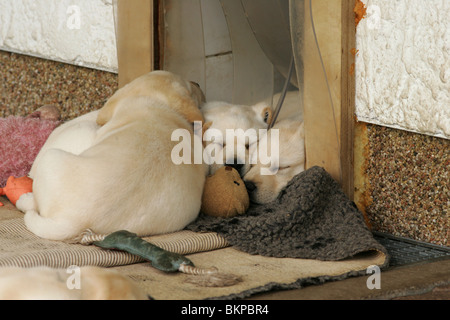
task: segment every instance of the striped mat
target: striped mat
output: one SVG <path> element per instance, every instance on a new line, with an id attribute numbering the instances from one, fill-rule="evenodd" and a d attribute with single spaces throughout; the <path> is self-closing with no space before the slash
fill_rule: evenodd
<path id="1" fill-rule="evenodd" d="M 0 220 L 0 266 L 32 267 L 41 266 L 46 266 L 54 268 L 67 268 L 72 265 L 81 266 L 93 266 L 108 267 L 132 264 L 145 261 L 141 258 L 125 252 L 113 250 L 106 250 L 92 245 L 88 246 L 77 244 L 41 239 L 29 231 L 24 224 L 23 217 L 4 220 Z M 215 233 L 197 233 L 189 231 L 182 231 L 174 233 L 144 238 L 146 240 L 168 251 L 185 255 L 227 247 L 227 241 Z"/>
<path id="2" fill-rule="evenodd" d="M 225 239 L 215 233 L 201 233 L 185 231 L 165 235 L 150 237 L 144 239 L 166 250 L 185 255 L 197 266 L 205 268 L 216 267 L 220 274 L 237 276 L 241 280 L 231 285 L 213 285 L 209 282 L 205 284 L 202 276 L 179 273 L 173 276 L 150 267 L 139 257 L 122 251 L 106 250 L 98 247 L 41 239 L 26 229 L 22 214 L 10 202 L 5 202 L 5 206 L 0 208 L 0 267 L 14 266 L 28 268 L 42 266 L 67 269 L 71 266 L 88 266 L 109 267 L 133 280 L 150 297 L 156 300 L 239 299 L 271 290 L 292 289 L 302 288 L 306 284 L 316 284 L 332 280 L 341 280 L 351 276 L 364 275 L 369 266 L 384 266 L 387 258 L 382 252 L 374 251 L 366 252 L 350 258 L 339 261 L 323 261 L 307 259 L 275 258 L 248 254 L 231 247 Z"/>

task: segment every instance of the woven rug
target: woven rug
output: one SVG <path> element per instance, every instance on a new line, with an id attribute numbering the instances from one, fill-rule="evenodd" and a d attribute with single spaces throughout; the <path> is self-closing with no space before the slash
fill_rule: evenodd
<path id="1" fill-rule="evenodd" d="M 350 276 L 364 275 L 368 266 L 374 265 L 383 266 L 386 262 L 386 256 L 380 251 L 369 251 L 341 261 L 322 261 L 310 259 L 275 258 L 249 254 L 228 246 L 226 240 L 214 233 L 194 233 L 190 231 L 183 231 L 168 235 L 147 238 L 145 239 L 167 250 L 187 255 L 197 266 L 208 268 L 215 267 L 222 273 L 238 276 L 243 280 L 231 286 L 211 287 L 202 283 L 202 276 L 190 275 L 179 273 L 165 273 L 152 268 L 150 263 L 144 262 L 140 258 L 124 252 L 106 250 L 93 246 L 86 246 L 42 239 L 37 237 L 26 229 L 21 214 L 3 198 L 5 207 L 0 208 L 0 267 L 8 266 L 31 267 L 46 265 L 55 268 L 67 268 L 72 265 L 82 266 L 91 265 L 113 268 L 134 280 L 151 298 L 159 300 L 237 299 L 244 298 L 254 294 L 275 290 L 300 288 L 307 284 L 323 283 L 324 281 L 344 279 Z"/>
<path id="2" fill-rule="evenodd" d="M 375 265 L 382 268 L 387 266 L 389 258 L 384 248 L 374 240 L 357 211 L 340 192 L 328 191 L 328 196 L 322 195 L 324 185 L 334 190 L 334 185 L 321 170 L 315 169 L 305 173 L 288 186 L 276 203 L 258 208 L 251 208 L 248 215 L 222 221 L 212 220 L 202 217 L 187 230 L 144 239 L 167 250 L 185 255 L 198 267 L 205 268 L 216 267 L 221 275 L 230 275 L 239 280 L 213 287 L 207 276 L 176 273 L 165 273 L 157 270 L 139 257 L 121 251 L 105 250 L 98 247 L 41 239 L 27 230 L 23 221 L 23 214 L 4 198 L 0 199 L 6 205 L 0 208 L 0 266 L 34 267 L 43 265 L 55 268 L 66 268 L 73 265 L 80 266 L 88 265 L 114 268 L 134 280 L 154 299 L 196 300 L 201 299 L 238 299 L 271 290 L 292 289 L 331 280 L 338 280 L 365 274 L 368 267 Z M 302 183 L 308 182 L 309 189 L 301 191 Z M 309 233 L 301 234 L 310 223 Z M 278 215 L 274 215 L 274 210 L 280 210 Z M 290 215 L 282 212 L 289 209 Z"/>
<path id="3" fill-rule="evenodd" d="M 246 298 L 256 294 L 277 290 L 298 289 L 308 285 L 322 284 L 327 281 L 341 280 L 354 276 L 366 276 L 368 267 L 374 265 L 381 266 L 385 264 L 387 258 L 383 253 L 376 251 L 363 253 L 351 258 L 338 261 L 324 261 L 309 259 L 276 258 L 257 255 L 251 255 L 231 247 L 223 248 L 223 249 L 188 255 L 195 265 L 205 267 L 216 267 L 222 273 L 241 277 L 241 281 L 229 286 L 214 287 L 210 285 L 206 276 L 187 275 L 179 273 L 168 275 L 153 269 L 148 264 L 142 263 L 114 268 L 137 282 L 154 300 L 185 300 L 216 299 L 225 300 Z"/>
<path id="4" fill-rule="evenodd" d="M 46 266 L 54 268 L 66 268 L 73 265 L 80 266 L 93 266 L 108 267 L 132 264 L 144 261 L 142 258 L 122 251 L 105 250 L 91 245 L 87 246 L 83 245 L 42 239 L 30 232 L 25 226 L 22 213 L 15 209 L 11 203 L 5 201 L 6 206 L 0 209 L 0 267 L 14 266 L 19 267 L 26 267 Z M 184 255 L 221 248 L 228 246 L 226 240 L 214 233 L 197 233 L 190 231 L 181 231 L 171 234 L 149 237 L 144 239 L 166 250 Z"/>

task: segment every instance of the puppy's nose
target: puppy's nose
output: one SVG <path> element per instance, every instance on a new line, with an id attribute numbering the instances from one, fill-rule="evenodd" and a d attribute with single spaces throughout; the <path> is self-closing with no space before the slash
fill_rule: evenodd
<path id="1" fill-rule="evenodd" d="M 252 193 L 256 188 L 256 186 L 253 182 L 249 181 L 244 181 L 246 188 L 248 192 L 248 193 Z"/>

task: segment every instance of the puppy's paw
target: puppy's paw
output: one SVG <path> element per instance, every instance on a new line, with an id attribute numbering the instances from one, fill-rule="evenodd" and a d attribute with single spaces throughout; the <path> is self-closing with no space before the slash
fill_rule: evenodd
<path id="1" fill-rule="evenodd" d="M 30 193 L 26 193 L 21 196 L 20 197 L 17 201 L 16 204 L 16 208 L 25 213 L 26 212 L 32 210 L 36 210 L 36 208 L 33 194 L 31 191 Z"/>

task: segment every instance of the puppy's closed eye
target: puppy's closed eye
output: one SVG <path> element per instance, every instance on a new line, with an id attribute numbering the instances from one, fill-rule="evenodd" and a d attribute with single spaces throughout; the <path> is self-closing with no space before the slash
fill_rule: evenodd
<path id="1" fill-rule="evenodd" d="M 267 169 L 273 174 L 275 174 L 280 173 L 280 175 L 284 171 L 290 168 L 290 166 L 280 167 L 276 166 L 273 166 L 266 168 Z"/>

